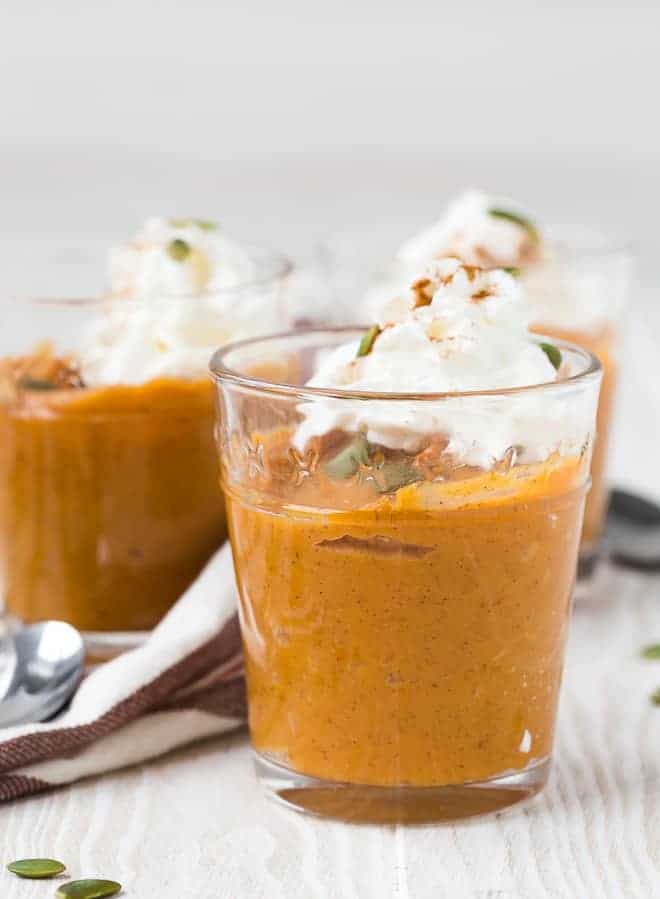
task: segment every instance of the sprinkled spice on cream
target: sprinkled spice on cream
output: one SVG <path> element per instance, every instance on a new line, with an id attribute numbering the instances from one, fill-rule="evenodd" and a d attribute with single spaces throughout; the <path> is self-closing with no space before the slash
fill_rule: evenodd
<path id="1" fill-rule="evenodd" d="M 528 330 L 532 315 L 519 280 L 502 270 L 483 270 L 454 259 L 445 259 L 432 263 L 411 286 L 357 345 L 353 342 L 344 344 L 328 355 L 307 385 L 314 387 L 333 387 L 355 392 L 438 394 L 518 388 L 552 382 L 565 376 L 559 349 L 552 344 L 540 344 Z M 489 469 L 515 445 L 522 461 L 542 461 L 554 452 L 577 451 L 586 438 L 584 413 L 562 398 L 551 399 L 521 392 L 507 397 L 505 416 L 501 399 L 494 412 L 485 398 L 483 404 L 461 403 L 460 396 L 437 404 L 388 402 L 318 400 L 301 406 L 304 418 L 297 431 L 295 444 L 302 451 L 310 439 L 336 429 L 365 434 L 368 442 L 413 452 L 431 435 L 444 435 L 448 440 L 448 451 L 466 463 Z"/>
<path id="2" fill-rule="evenodd" d="M 368 317 L 375 318 L 424 266 L 437 259 L 454 257 L 469 265 L 506 270 L 524 283 L 528 300 L 534 310 L 534 320 L 546 326 L 566 331 L 581 330 L 593 332 L 602 328 L 608 305 L 606 298 L 618 290 L 596 265 L 575 265 L 570 247 L 549 238 L 531 215 L 513 200 L 470 189 L 451 202 L 440 219 L 403 243 L 392 260 L 367 291 L 364 301 Z"/>

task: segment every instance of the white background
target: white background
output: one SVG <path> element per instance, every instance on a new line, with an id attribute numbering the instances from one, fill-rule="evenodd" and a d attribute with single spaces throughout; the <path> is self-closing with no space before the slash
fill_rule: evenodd
<path id="1" fill-rule="evenodd" d="M 51 4 L 4 0 L 0 21 L 0 191 L 0 287 L 30 289 L 36 275 L 51 274 L 34 259 L 46 258 L 48 243 L 58 239 L 111 241 L 129 234 L 148 214 L 196 214 L 219 218 L 231 233 L 305 255 L 327 236 L 341 231 L 364 235 L 382 227 L 400 235 L 437 217 L 447 197 L 468 185 L 512 195 L 534 210 L 541 221 L 586 224 L 639 242 L 642 251 L 621 394 L 621 415 L 612 468 L 618 480 L 660 496 L 656 448 L 660 445 L 660 399 L 656 398 L 660 336 L 660 299 L 657 288 L 660 133 L 657 92 L 660 81 L 660 6 L 650 0 L 611 3 L 462 0 L 451 5 L 413 0 L 316 3 L 293 0 L 231 3 L 171 0 L 61 0 Z M 26 264 L 15 247 L 42 239 Z M 634 462 L 624 463 L 621 442 L 636 445 Z"/>
<path id="2" fill-rule="evenodd" d="M 444 196 L 467 182 L 515 194 L 547 218 L 575 218 L 645 235 L 653 225 L 659 196 L 657 171 L 660 141 L 657 93 L 660 71 L 658 4 L 649 0 L 609 3 L 464 0 L 453 4 L 367 0 L 326 2 L 246 0 L 236 3 L 166 0 L 63 0 L 50 4 L 3 0 L 0 33 L 2 231 L 126 233 L 148 212 L 190 207 L 219 213 L 234 230 L 294 247 L 347 223 L 371 224 L 386 215 L 410 221 L 434 217 Z"/>

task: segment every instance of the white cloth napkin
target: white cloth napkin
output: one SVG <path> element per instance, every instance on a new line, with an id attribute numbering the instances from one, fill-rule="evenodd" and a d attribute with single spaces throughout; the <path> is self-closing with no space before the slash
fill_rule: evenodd
<path id="1" fill-rule="evenodd" d="M 246 710 L 239 627 L 236 614 L 236 591 L 230 546 L 226 542 L 142 646 L 96 668 L 84 678 L 68 708 L 49 723 L 25 725 L 0 730 L 0 801 L 12 799 L 146 760 L 195 740 L 234 729 L 244 723 Z"/>

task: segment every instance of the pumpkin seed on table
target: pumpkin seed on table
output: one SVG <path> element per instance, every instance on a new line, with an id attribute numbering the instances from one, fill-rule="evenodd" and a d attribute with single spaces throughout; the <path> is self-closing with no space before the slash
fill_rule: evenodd
<path id="1" fill-rule="evenodd" d="M 104 899 L 107 897 L 113 896 L 120 892 L 122 888 L 121 884 L 115 881 L 100 879 L 83 879 L 69 882 L 60 886 L 55 895 L 56 899 Z"/>
<path id="2" fill-rule="evenodd" d="M 653 645 L 646 646 L 641 652 L 642 657 L 649 660 L 660 660 L 660 644 L 651 644 Z"/>
<path id="3" fill-rule="evenodd" d="M 42 858 L 33 858 L 13 861 L 7 865 L 7 870 L 16 875 L 22 878 L 29 879 L 45 879 L 54 877 L 65 871 L 66 866 L 58 860 Z"/>

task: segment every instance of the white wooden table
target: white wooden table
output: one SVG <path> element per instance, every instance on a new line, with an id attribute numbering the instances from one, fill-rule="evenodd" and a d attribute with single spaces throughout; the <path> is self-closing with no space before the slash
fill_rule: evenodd
<path id="1" fill-rule="evenodd" d="M 608 573 L 597 600 L 576 610 L 562 696 L 554 772 L 548 789 L 528 805 L 460 826 L 406 828 L 357 827 L 305 818 L 264 801 L 252 773 L 248 743 L 244 734 L 187 749 L 156 762 L 0 808 L 0 861 L 44 853 L 66 861 L 73 876 L 106 875 L 124 882 L 126 899 L 423 899 L 556 899 L 652 899 L 660 894 L 660 709 L 649 704 L 649 695 L 660 682 L 660 664 L 640 660 L 640 646 L 660 639 L 660 578 L 619 571 Z M 646 295 L 640 299 L 627 354 L 613 469 L 617 481 L 660 498 L 660 392 L 660 306 L 648 271 Z M 18 880 L 0 870 L 0 899 L 34 899 L 53 895 L 52 885 Z M 143 192 L 130 201 L 142 214 L 156 208 L 161 185 L 144 173 L 145 189 L 133 168 L 130 183 Z M 23 194 L 18 189 L 13 208 L 25 218 L 26 233 L 42 207 L 26 176 Z M 98 214 L 97 195 L 88 209 L 82 193 L 76 206 L 83 222 Z M 127 217 L 111 201 L 108 181 L 106 213 L 124 226 Z M 339 182 L 328 184 L 324 208 L 319 195 L 306 202 L 327 210 Z M 228 200 L 239 211 L 245 195 L 238 187 Z M 58 217 L 66 204 L 53 201 Z"/>
<path id="2" fill-rule="evenodd" d="M 372 899 L 462 899 L 466 897 L 520 899 L 586 899 L 660 896 L 660 709 L 649 704 L 649 693 L 660 684 L 660 664 L 640 660 L 639 648 L 654 637 L 660 641 L 660 578 L 619 571 L 608 574 L 600 600 L 577 610 L 568 654 L 554 772 L 547 790 L 526 806 L 458 826 L 391 828 L 347 825 L 316 820 L 278 807 L 262 797 L 253 775 L 245 734 L 183 750 L 159 761 L 40 798 L 28 799 L 0 809 L 0 857 L 5 860 L 44 853 L 65 860 L 74 874 L 101 874 L 122 880 L 131 899 Z M 53 889 L 0 873 L 0 895 L 5 899 L 33 899 L 51 895 Z"/>
<path id="3" fill-rule="evenodd" d="M 389 899 L 462 899 L 466 897 L 519 899 L 586 899 L 660 896 L 660 708 L 652 706 L 648 696 L 660 683 L 660 664 L 639 659 L 639 648 L 651 641 L 660 642 L 660 577 L 610 569 L 601 574 L 594 599 L 575 611 L 561 704 L 554 773 L 546 791 L 525 807 L 458 826 L 399 828 L 343 825 L 300 816 L 264 800 L 252 772 L 247 736 L 242 734 L 184 750 L 150 764 L 0 808 L 0 860 L 44 854 L 66 860 L 73 875 L 103 874 L 123 881 L 129 899 Z M 629 367 L 634 383 L 623 389 L 628 402 L 622 419 L 635 435 L 659 425 L 653 394 L 660 364 L 657 358 L 641 354 Z M 619 480 L 638 486 L 643 475 L 649 494 L 660 496 L 660 476 L 649 478 L 657 449 L 642 447 L 647 469 L 635 464 L 638 443 L 619 441 Z M 18 880 L 0 871 L 1 899 L 34 899 L 52 894 L 49 886 Z"/>

